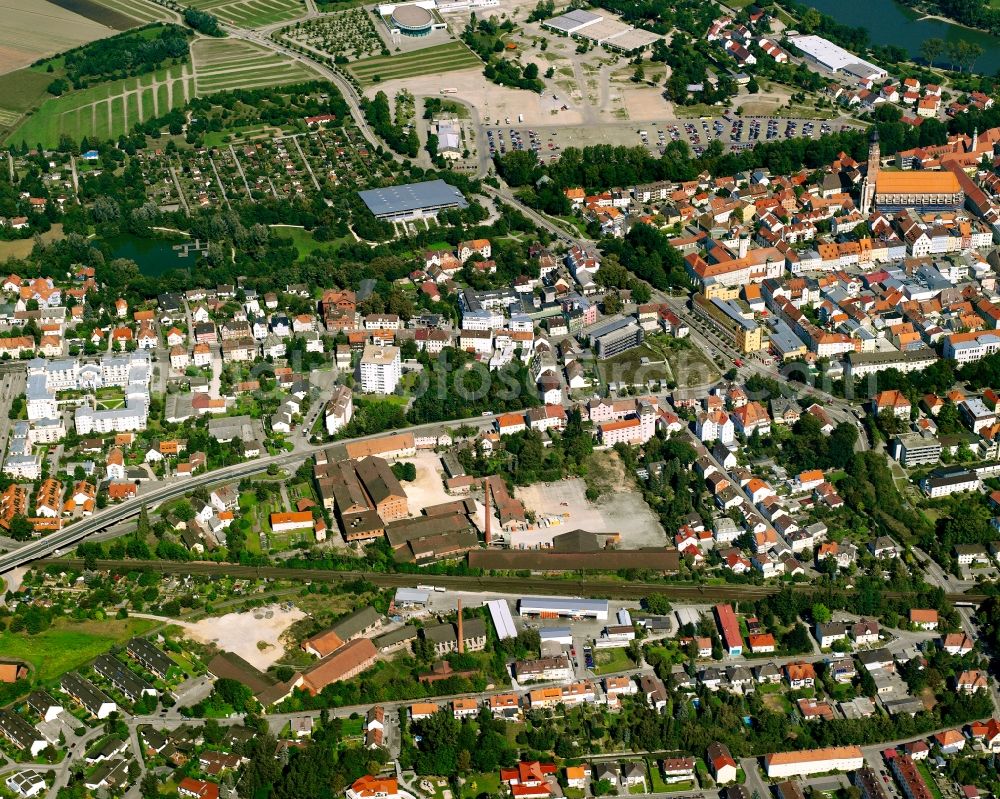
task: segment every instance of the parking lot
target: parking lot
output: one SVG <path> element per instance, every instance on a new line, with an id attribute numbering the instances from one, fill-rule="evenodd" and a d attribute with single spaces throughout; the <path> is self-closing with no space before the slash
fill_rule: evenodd
<path id="1" fill-rule="evenodd" d="M 657 129 L 655 144 L 648 130 L 639 130 L 639 137 L 644 145 L 662 150 L 669 139 L 687 141 L 695 153 L 700 155 L 708 144 L 717 138 L 734 151 L 752 148 L 757 142 L 800 137 L 812 139 L 833 132 L 835 126 L 827 121 L 765 117 L 739 117 L 729 115 L 722 118 L 704 118 L 671 123 Z M 849 126 L 841 125 L 839 130 L 846 130 Z"/>
<path id="2" fill-rule="evenodd" d="M 486 141 L 491 157 L 512 151 L 533 150 L 541 162 L 557 160 L 565 146 L 582 147 L 598 143 L 621 144 L 640 144 L 647 147 L 653 155 L 662 155 L 669 141 L 685 141 L 696 155 L 702 154 L 711 142 L 718 139 L 731 151 L 750 149 L 759 141 L 770 141 L 800 137 L 814 139 L 837 130 L 846 130 L 850 126 L 829 121 L 772 117 L 740 117 L 730 114 L 723 117 L 677 120 L 653 123 L 640 128 L 630 127 L 624 131 L 620 126 L 616 132 L 623 134 L 609 137 L 607 128 L 599 139 L 589 135 L 590 131 L 573 126 L 529 127 L 517 123 L 510 119 L 487 120 Z"/>

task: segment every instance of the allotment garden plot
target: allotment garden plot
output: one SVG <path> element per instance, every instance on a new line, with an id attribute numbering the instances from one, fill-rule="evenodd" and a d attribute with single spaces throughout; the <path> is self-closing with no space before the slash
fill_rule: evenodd
<path id="1" fill-rule="evenodd" d="M 356 59 L 381 53 L 386 46 L 376 27 L 370 14 L 364 8 L 356 8 L 345 11 L 334 13 L 317 18 L 298 22 L 283 29 L 281 35 L 287 41 L 320 55 L 333 56 L 340 55 Z"/>
<path id="2" fill-rule="evenodd" d="M 206 11 L 224 21 L 240 27 L 255 28 L 295 18 L 306 14 L 306 8 L 303 0 L 193 0 L 188 4 L 195 8 Z"/>
<path id="3" fill-rule="evenodd" d="M 348 67 L 359 82 L 366 86 L 391 80 L 481 67 L 483 61 L 464 44 L 460 42 L 452 42 L 391 56 L 380 56 L 355 62 Z"/>
<path id="4" fill-rule="evenodd" d="M 306 134 L 282 135 L 275 129 L 245 130 L 232 141 L 206 140 L 207 148 L 196 153 L 184 153 L 182 164 L 166 154 L 151 157 L 144 162 L 145 182 L 151 189 L 150 198 L 161 204 L 179 205 L 190 209 L 224 207 L 235 201 L 257 201 L 315 195 L 319 188 L 343 183 L 360 187 L 374 185 L 388 176 L 390 168 L 379 159 L 371 160 L 366 141 L 355 127 L 315 129 Z M 171 167 L 178 178 L 174 183 Z"/>

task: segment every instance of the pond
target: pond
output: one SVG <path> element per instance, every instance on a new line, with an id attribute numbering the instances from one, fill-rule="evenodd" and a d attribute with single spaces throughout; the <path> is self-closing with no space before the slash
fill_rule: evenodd
<path id="1" fill-rule="evenodd" d="M 964 39 L 979 44 L 985 53 L 973 64 L 974 71 L 985 74 L 994 74 L 1000 67 L 1000 37 L 934 19 L 920 19 L 924 15 L 892 0 L 806 0 L 807 4 L 845 25 L 864 27 L 868 31 L 873 44 L 898 46 L 904 49 L 913 57 L 920 58 L 920 46 L 926 39 L 937 38 L 947 41 Z M 939 58 L 939 65 L 947 66 L 947 58 Z"/>
<path id="2" fill-rule="evenodd" d="M 181 269 L 190 270 L 196 263 L 199 256 L 195 248 L 198 245 L 189 239 L 143 238 L 126 234 L 103 239 L 103 243 L 110 248 L 112 258 L 125 258 L 136 262 L 141 273 L 149 277 L 158 277 L 173 269 Z"/>

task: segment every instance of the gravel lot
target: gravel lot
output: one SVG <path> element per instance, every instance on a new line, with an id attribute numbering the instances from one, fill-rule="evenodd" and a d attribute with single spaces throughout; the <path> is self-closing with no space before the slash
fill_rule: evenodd
<path id="1" fill-rule="evenodd" d="M 417 476 L 413 482 L 402 482 L 401 484 L 407 496 L 410 515 L 417 516 L 426 507 L 453 501 L 459 497 L 451 496 L 445 491 L 443 483 L 443 474 L 440 464 L 439 456 L 432 451 L 420 451 L 416 456 L 402 459 L 407 462 L 411 462 L 416 466 Z"/>
<path id="2" fill-rule="evenodd" d="M 298 607 L 285 612 L 279 605 L 272 605 L 249 612 L 231 613 L 218 617 L 204 619 L 194 623 L 178 622 L 190 637 L 203 643 L 215 643 L 219 648 L 235 653 L 259 669 L 265 670 L 283 654 L 284 646 L 280 639 L 283 632 L 295 622 L 306 616 Z M 259 648 L 258 643 L 267 644 L 264 649 Z"/>
<path id="3" fill-rule="evenodd" d="M 586 485 L 582 479 L 575 478 L 552 483 L 541 483 L 516 489 L 516 496 L 524 502 L 526 509 L 535 512 L 538 518 L 569 513 L 558 526 L 537 530 L 537 537 L 543 540 L 550 539 L 552 535 L 577 529 L 598 533 L 620 532 L 622 538 L 620 548 L 630 549 L 667 545 L 667 539 L 655 515 L 637 492 L 626 489 L 609 493 L 595 504 L 585 498 Z M 532 535 L 531 531 L 517 535 L 517 541 L 530 545 Z"/>

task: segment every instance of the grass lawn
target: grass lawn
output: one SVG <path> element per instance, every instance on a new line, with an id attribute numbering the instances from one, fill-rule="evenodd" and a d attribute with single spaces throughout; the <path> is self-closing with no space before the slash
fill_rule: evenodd
<path id="1" fill-rule="evenodd" d="M 489 773 L 476 773 L 469 776 L 465 781 L 462 787 L 462 796 L 468 799 L 473 799 L 483 793 L 491 795 L 500 795 L 500 781 L 498 772 L 491 772 Z"/>
<path id="2" fill-rule="evenodd" d="M 624 671 L 635 668 L 636 664 L 628 657 L 624 648 L 612 648 L 614 649 L 595 650 L 595 674 L 606 674 Z"/>
<path id="3" fill-rule="evenodd" d="M 934 799 L 942 799 L 942 793 L 932 773 L 924 761 L 917 761 L 917 767 L 929 787 Z"/>
<path id="4" fill-rule="evenodd" d="M 73 622 L 60 619 L 49 629 L 34 636 L 6 631 L 0 634 L 0 650 L 5 658 L 23 660 L 32 664 L 39 680 L 48 681 L 80 666 L 106 651 L 116 644 L 123 643 L 132 637 L 142 634 L 156 625 L 154 620 L 138 619 Z"/>
<path id="5" fill-rule="evenodd" d="M 22 69 L 0 76 L 0 129 L 13 127 L 20 119 L 23 113 L 37 106 L 48 96 L 46 88 L 52 81 L 54 76 L 29 69 Z"/>
<path id="6" fill-rule="evenodd" d="M 316 240 L 312 232 L 298 227 L 277 226 L 270 228 L 275 236 L 282 239 L 290 239 L 294 245 L 300 258 L 304 258 L 315 251 L 325 247 L 332 247 L 337 244 L 337 240 L 322 242 Z"/>
<path id="7" fill-rule="evenodd" d="M 245 513 L 253 509 L 257 505 L 258 501 L 255 492 L 251 491 L 246 491 L 240 495 L 238 503 L 241 511 Z"/>
<path id="8" fill-rule="evenodd" d="M 648 775 L 650 782 L 650 788 L 652 793 L 663 793 L 671 790 L 670 786 L 663 780 L 658 763 L 652 759 L 646 761 Z"/>
<path id="9" fill-rule="evenodd" d="M 692 105 L 675 105 L 676 114 L 680 118 L 721 117 L 725 109 L 721 106 L 715 106 L 701 103 Z"/>
<path id="10" fill-rule="evenodd" d="M 364 718 L 360 717 L 354 718 L 349 718 L 343 719 L 341 729 L 344 737 L 361 737 L 363 733 L 364 722 Z"/>
<path id="11" fill-rule="evenodd" d="M 789 700 L 783 694 L 776 693 L 772 694 L 764 694 L 763 701 L 767 707 L 775 712 L 782 713 L 790 713 L 792 710 L 792 706 Z"/>
<path id="12" fill-rule="evenodd" d="M 639 346 L 628 350 L 608 359 L 599 362 L 598 369 L 604 382 L 623 382 L 630 384 L 647 380 L 665 380 L 669 379 L 663 356 L 647 344 L 643 343 Z M 641 360 L 648 359 L 649 363 L 644 365 Z"/>

